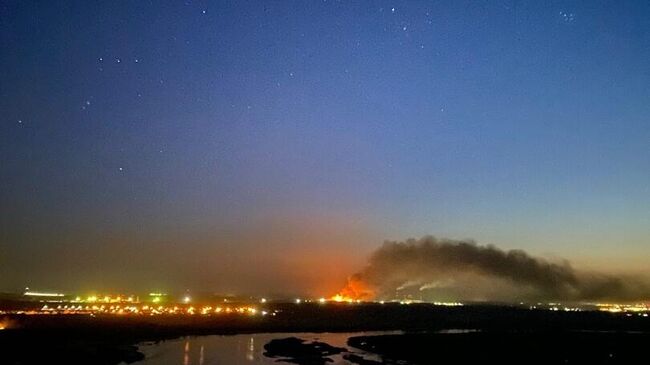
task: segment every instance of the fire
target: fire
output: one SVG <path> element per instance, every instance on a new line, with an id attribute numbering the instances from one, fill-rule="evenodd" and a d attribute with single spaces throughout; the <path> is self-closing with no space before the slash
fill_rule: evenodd
<path id="1" fill-rule="evenodd" d="M 337 294 L 331 297 L 331 300 L 337 302 L 357 302 L 362 300 L 366 300 L 370 299 L 374 297 L 374 293 L 358 275 L 354 275 L 348 279 L 347 285 Z"/>
<path id="2" fill-rule="evenodd" d="M 331 299 L 332 301 L 339 302 L 351 302 L 355 301 L 355 299 L 348 297 L 346 297 L 340 294 L 335 294 Z"/>
<path id="3" fill-rule="evenodd" d="M 0 330 L 3 330 L 8 329 L 14 327 L 12 326 L 13 324 L 10 320 L 6 318 L 2 318 L 1 320 L 0 318 Z"/>

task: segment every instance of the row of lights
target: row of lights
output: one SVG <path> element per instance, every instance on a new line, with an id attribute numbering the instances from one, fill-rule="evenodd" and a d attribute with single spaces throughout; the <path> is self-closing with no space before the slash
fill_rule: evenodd
<path id="1" fill-rule="evenodd" d="M 113 305 L 109 306 L 103 305 L 83 306 L 79 305 L 75 306 L 63 306 L 51 307 L 44 305 L 39 311 L 17 312 L 19 314 L 41 314 L 45 313 L 50 314 L 124 314 L 147 315 L 172 314 L 189 315 L 199 314 L 203 315 L 222 314 L 241 314 L 256 315 L 260 314 L 266 316 L 267 314 L 276 315 L 276 311 L 270 312 L 249 306 L 233 307 L 209 306 L 205 306 L 198 308 L 192 306 L 184 308 L 176 306 L 172 307 L 143 305 L 145 306 L 129 306 Z"/>

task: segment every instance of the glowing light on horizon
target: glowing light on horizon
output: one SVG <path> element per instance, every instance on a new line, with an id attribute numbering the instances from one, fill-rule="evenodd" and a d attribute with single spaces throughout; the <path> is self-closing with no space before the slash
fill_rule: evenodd
<path id="1" fill-rule="evenodd" d="M 340 294 L 335 294 L 331 299 L 332 301 L 339 302 L 346 302 L 351 303 L 355 302 L 355 299 L 350 297 L 345 296 Z M 357 299 L 356 302 L 360 302 L 361 301 Z"/>
<path id="2" fill-rule="evenodd" d="M 48 297 L 61 297 L 65 296 L 65 294 L 57 293 L 36 292 L 35 292 L 27 291 L 23 294 L 26 296 Z"/>
<path id="3" fill-rule="evenodd" d="M 650 305 L 642 304 L 633 304 L 629 305 L 621 304 L 599 303 L 595 305 L 597 306 L 598 310 L 613 313 L 627 313 L 632 312 L 636 313 L 645 312 L 650 312 Z"/>

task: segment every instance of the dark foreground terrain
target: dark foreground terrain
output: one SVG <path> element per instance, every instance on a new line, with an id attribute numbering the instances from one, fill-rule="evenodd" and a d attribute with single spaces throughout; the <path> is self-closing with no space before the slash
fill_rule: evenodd
<path id="1" fill-rule="evenodd" d="M 403 330 L 409 334 L 356 337 L 350 339 L 349 345 L 382 355 L 388 364 L 397 359 L 416 364 L 445 363 L 502 363 L 550 364 L 569 363 L 610 364 L 640 363 L 629 359 L 647 358 L 644 349 L 650 341 L 650 319 L 642 316 L 599 312 L 556 312 L 499 306 L 442 307 L 425 304 L 400 305 L 396 304 L 329 304 L 325 305 L 313 304 L 276 304 L 267 309 L 277 311 L 277 316 L 253 316 L 231 315 L 209 316 L 168 315 L 158 316 L 78 315 L 6 315 L 0 319 L 8 328 L 0 332 L 0 349 L 2 353 L 1 364 L 35 364 L 54 363 L 77 364 L 116 364 L 122 361 L 129 363 L 143 359 L 136 346 L 139 342 L 164 340 L 190 335 L 228 334 L 266 332 L 337 332 Z M 279 355 L 294 359 L 296 363 L 308 363 L 289 353 L 291 347 L 274 346 L 269 351 L 281 349 Z M 433 332 L 445 329 L 473 329 L 481 332 L 454 334 L 437 334 Z M 355 362 L 354 356 L 348 356 L 348 361 Z"/>
<path id="2" fill-rule="evenodd" d="M 444 364 L 542 364 L 546 365 L 563 364 L 627 364 L 646 363 L 649 354 L 647 348 L 650 343 L 650 333 L 563 332 L 559 331 L 545 332 L 528 331 L 524 332 L 489 332 L 445 334 L 434 333 L 351 337 L 347 345 L 380 355 L 388 363 L 427 364 L 439 363 Z"/>
<path id="3" fill-rule="evenodd" d="M 308 342 L 304 340 L 294 337 L 280 339 L 273 339 L 264 346 L 265 351 L 264 355 L 268 357 L 278 358 L 278 361 L 307 365 L 324 365 L 329 361 L 328 356 L 339 354 L 344 352 L 348 349 L 335 347 L 323 342 L 317 341 Z"/>

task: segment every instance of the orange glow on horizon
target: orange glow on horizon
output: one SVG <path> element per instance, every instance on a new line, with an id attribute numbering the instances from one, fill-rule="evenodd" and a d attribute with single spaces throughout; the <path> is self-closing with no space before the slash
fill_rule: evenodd
<path id="1" fill-rule="evenodd" d="M 357 302 L 367 300 L 374 298 L 374 291 L 370 289 L 368 285 L 356 275 L 349 278 L 347 283 L 345 287 L 341 289 L 339 293 L 331 297 L 331 300 L 337 302 Z"/>
<path id="2" fill-rule="evenodd" d="M 332 302 L 333 301 L 338 302 L 354 302 L 355 300 L 354 298 L 346 297 L 340 294 L 337 294 L 331 297 Z"/>

